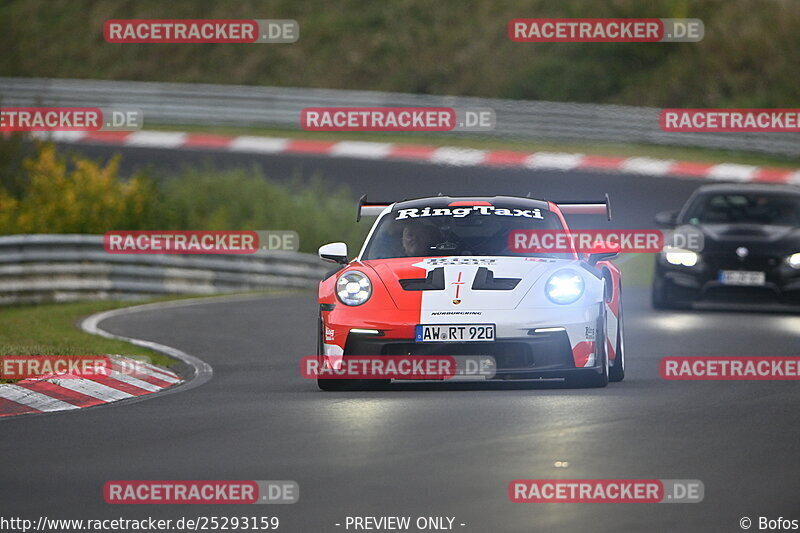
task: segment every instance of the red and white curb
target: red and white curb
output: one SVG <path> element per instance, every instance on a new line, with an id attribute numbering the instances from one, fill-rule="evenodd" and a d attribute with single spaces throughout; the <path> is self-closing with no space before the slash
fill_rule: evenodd
<path id="1" fill-rule="evenodd" d="M 140 130 L 135 132 L 38 132 L 37 137 L 65 143 L 105 144 L 168 149 L 195 149 L 260 154 L 300 154 L 372 160 L 414 161 L 445 165 L 525 168 L 541 170 L 572 170 L 605 171 L 625 174 L 747 182 L 778 183 L 800 185 L 800 169 L 773 168 L 729 163 L 704 163 L 642 157 L 618 157 L 572 153 L 493 150 L 408 144 L 357 141 L 329 141 L 253 136 L 231 136 L 193 133 Z"/>
<path id="2" fill-rule="evenodd" d="M 248 299 L 256 296 L 242 295 L 233 297 L 200 298 L 139 305 L 94 314 L 83 320 L 80 325 L 83 331 L 108 338 L 120 340 L 164 354 L 183 363 L 190 371 L 183 377 L 169 370 L 150 364 L 144 364 L 137 360 L 119 360 L 121 365 L 126 362 L 135 367 L 136 373 L 130 376 L 116 371 L 101 377 L 50 377 L 20 381 L 15 384 L 0 384 L 0 417 L 13 418 L 13 415 L 38 414 L 72 410 L 122 402 L 129 403 L 186 390 L 199 386 L 210 380 L 213 374 L 213 367 L 198 358 L 180 350 L 157 342 L 114 334 L 101 328 L 99 324 L 106 319 L 145 311 L 177 308 L 203 304 L 212 301 L 228 301 L 238 299 Z"/>
<path id="3" fill-rule="evenodd" d="M 84 377 L 68 374 L 49 375 L 39 378 L 27 379 L 11 384 L 0 384 L 0 417 L 27 414 L 79 409 L 156 393 L 185 381 L 175 373 L 157 366 L 121 356 L 111 355 L 113 367 L 103 374 Z M 114 368 L 136 368 L 133 375 L 113 369 Z"/>

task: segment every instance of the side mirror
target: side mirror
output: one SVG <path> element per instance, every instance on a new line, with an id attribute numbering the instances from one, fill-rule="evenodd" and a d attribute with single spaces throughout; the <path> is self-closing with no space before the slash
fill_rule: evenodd
<path id="1" fill-rule="evenodd" d="M 599 242 L 593 246 L 588 256 L 587 261 L 590 265 L 595 265 L 600 261 L 608 260 L 618 256 L 620 250 L 620 246 L 618 243 L 604 242 Z"/>
<path id="2" fill-rule="evenodd" d="M 319 257 L 324 261 L 332 262 L 342 264 L 348 264 L 347 251 L 347 245 L 342 242 L 334 242 L 336 243 L 331 243 L 321 246 L 318 251 Z"/>
<path id="3" fill-rule="evenodd" d="M 656 214 L 655 219 L 655 223 L 659 226 L 668 228 L 673 227 L 677 225 L 678 211 L 663 211 Z"/>

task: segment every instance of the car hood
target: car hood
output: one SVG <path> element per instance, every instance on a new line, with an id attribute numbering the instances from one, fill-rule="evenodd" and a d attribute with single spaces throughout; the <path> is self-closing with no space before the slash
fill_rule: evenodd
<path id="1" fill-rule="evenodd" d="M 514 309 L 519 305 L 532 286 L 545 274 L 557 268 L 575 262 L 570 260 L 520 257 L 471 257 L 457 256 L 453 257 L 419 258 L 406 258 L 370 260 L 362 262 L 371 268 L 381 280 L 399 309 L 418 309 L 422 306 L 429 310 L 485 310 Z M 420 290 L 409 290 L 409 283 L 405 289 L 400 280 L 420 280 L 410 282 Z M 433 274 L 426 280 L 433 270 L 441 270 Z"/>
<path id="2" fill-rule="evenodd" d="M 775 255 L 788 254 L 800 251 L 800 228 L 780 225 L 734 224 L 705 224 L 696 226 L 704 234 L 704 252 L 726 252 L 742 246 L 747 247 L 752 252 L 768 255 Z"/>

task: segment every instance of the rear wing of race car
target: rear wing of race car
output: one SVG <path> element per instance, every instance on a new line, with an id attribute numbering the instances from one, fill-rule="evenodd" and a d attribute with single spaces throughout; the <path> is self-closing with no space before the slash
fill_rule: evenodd
<path id="1" fill-rule="evenodd" d="M 563 214 L 568 215 L 576 214 L 585 215 L 606 215 L 608 220 L 611 221 L 611 209 L 609 196 L 607 192 L 603 202 L 555 202 L 557 206 Z"/>
<path id="2" fill-rule="evenodd" d="M 358 202 L 356 218 L 356 222 L 359 222 L 362 216 L 377 216 L 387 207 L 392 204 L 388 202 L 367 202 L 367 193 L 360 197 Z"/>
<path id="3" fill-rule="evenodd" d="M 611 221 L 611 209 L 609 196 L 607 192 L 603 202 L 555 202 L 557 206 L 563 214 L 572 215 L 572 214 L 589 215 L 606 215 L 608 220 Z M 368 202 L 366 193 L 359 199 L 357 207 L 356 221 L 359 222 L 362 216 L 378 216 L 392 202 Z"/>

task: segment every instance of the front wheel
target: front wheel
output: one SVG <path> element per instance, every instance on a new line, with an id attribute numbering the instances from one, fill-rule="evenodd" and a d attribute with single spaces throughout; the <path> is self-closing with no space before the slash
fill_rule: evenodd
<path id="1" fill-rule="evenodd" d="M 603 370 L 599 372 L 595 370 L 580 370 L 566 378 L 566 382 L 569 387 L 578 388 L 602 388 L 607 386 L 609 382 L 609 375 L 607 361 L 603 366 Z"/>
<path id="2" fill-rule="evenodd" d="M 355 380 L 333 379 L 319 379 L 318 377 L 317 382 L 319 389 L 326 391 L 342 391 L 349 390 L 354 387 L 350 382 Z"/>
<path id="3" fill-rule="evenodd" d="M 566 377 L 565 381 L 568 386 L 578 388 L 599 388 L 606 387 L 609 382 L 609 363 L 606 345 L 606 322 L 605 313 L 604 311 L 598 323 L 595 342 L 599 368 L 591 369 L 583 369 L 577 370 Z"/>
<path id="4" fill-rule="evenodd" d="M 623 380 L 625 376 L 624 334 L 622 303 L 620 301 L 617 328 L 616 356 L 613 364 L 609 370 L 609 380 L 612 382 L 619 382 Z"/>
<path id="5" fill-rule="evenodd" d="M 651 293 L 651 304 L 654 309 L 661 310 L 669 310 L 677 308 L 676 304 L 669 295 L 667 281 L 660 275 L 656 273 L 652 284 Z"/>
<path id="6" fill-rule="evenodd" d="M 363 380 L 351 379 L 319 379 L 318 377 L 317 382 L 319 388 L 324 391 L 365 391 L 382 390 L 386 389 L 392 380 L 376 379 Z"/>
<path id="7" fill-rule="evenodd" d="M 356 384 L 356 380 L 334 379 L 327 379 L 317 378 L 317 384 L 319 389 L 323 391 L 339 391 L 352 390 Z M 320 313 L 318 320 L 317 353 L 318 361 L 321 366 L 324 359 L 323 355 L 324 353 L 324 322 Z"/>

